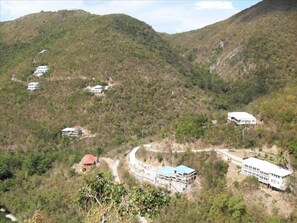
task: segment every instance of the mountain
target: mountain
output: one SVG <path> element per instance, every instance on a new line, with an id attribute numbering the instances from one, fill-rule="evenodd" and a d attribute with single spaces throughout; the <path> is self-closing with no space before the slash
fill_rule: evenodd
<path id="1" fill-rule="evenodd" d="M 56 145 L 61 143 L 60 132 L 63 127 L 68 126 L 81 125 L 97 135 L 94 140 L 104 146 L 118 145 L 131 140 L 152 135 L 183 113 L 192 113 L 203 108 L 202 104 L 199 100 L 204 93 L 198 88 L 188 89 L 189 78 L 186 74 L 189 69 L 189 64 L 173 51 L 168 42 L 164 40 L 148 25 L 127 15 L 117 14 L 102 16 L 94 15 L 81 11 L 61 11 L 57 12 L 43 12 L 26 16 L 10 22 L 0 23 L 0 47 L 1 51 L 0 68 L 0 96 L 2 103 L 0 107 L 2 119 L 0 124 L 1 134 L 1 146 L 8 148 L 21 148 L 26 149 L 37 145 L 44 146 L 52 143 Z M 85 92 L 83 88 L 105 82 L 109 77 L 113 79 L 115 85 L 104 93 L 104 97 L 97 97 Z M 37 65 L 48 65 L 50 69 L 44 77 L 36 78 L 31 75 Z M 40 81 L 43 89 L 38 92 L 28 92 L 25 85 L 31 81 Z M 47 49 L 45 53 L 37 54 L 43 49 Z"/>
<path id="2" fill-rule="evenodd" d="M 265 0 L 248 9 L 244 10 L 228 19 L 198 30 L 172 35 L 166 36 L 167 39 L 185 55 L 192 63 L 207 64 L 210 68 L 211 73 L 215 73 L 228 80 L 243 79 L 261 69 L 265 69 L 269 66 L 270 76 L 274 76 L 276 82 L 284 83 L 283 82 L 296 77 L 296 51 L 297 45 L 293 44 L 297 39 L 297 31 L 295 27 L 297 26 L 297 2 L 293 0 L 286 0 L 282 1 L 272 0 Z"/>

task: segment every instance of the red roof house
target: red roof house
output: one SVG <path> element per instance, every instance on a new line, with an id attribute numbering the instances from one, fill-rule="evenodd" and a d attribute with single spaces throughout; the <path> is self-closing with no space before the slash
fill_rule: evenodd
<path id="1" fill-rule="evenodd" d="M 97 164 L 98 163 L 98 159 L 97 157 L 90 154 L 88 154 L 84 156 L 81 161 L 82 167 L 83 170 L 87 170 L 91 169 L 92 166 Z"/>

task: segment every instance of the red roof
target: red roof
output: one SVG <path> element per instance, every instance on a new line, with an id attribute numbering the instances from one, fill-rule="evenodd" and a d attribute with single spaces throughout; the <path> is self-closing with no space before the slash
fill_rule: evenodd
<path id="1" fill-rule="evenodd" d="M 83 165 L 88 164 L 94 164 L 94 162 L 97 163 L 97 157 L 90 154 L 85 155 L 82 159 L 81 162 Z"/>

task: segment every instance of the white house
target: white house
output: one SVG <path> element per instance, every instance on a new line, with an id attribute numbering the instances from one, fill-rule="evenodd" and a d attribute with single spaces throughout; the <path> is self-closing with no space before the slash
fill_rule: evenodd
<path id="1" fill-rule="evenodd" d="M 196 178 L 196 171 L 193 169 L 183 165 L 182 165 L 175 167 L 169 166 L 165 166 L 157 170 L 157 176 L 155 180 L 156 183 L 161 185 L 162 186 L 167 186 L 171 189 L 173 189 L 179 192 L 182 192 L 189 188 L 189 186 L 193 183 Z"/>
<path id="2" fill-rule="evenodd" d="M 82 130 L 79 128 L 72 128 L 66 127 L 68 128 L 64 128 L 62 131 L 62 136 L 74 137 L 78 137 L 82 135 Z"/>
<path id="3" fill-rule="evenodd" d="M 104 88 L 104 87 L 100 85 L 97 85 L 91 88 L 91 92 L 95 94 L 101 94 L 103 92 Z"/>
<path id="4" fill-rule="evenodd" d="M 29 84 L 28 82 L 27 90 L 34 91 L 40 89 L 40 83 L 38 82 L 30 82 Z"/>
<path id="5" fill-rule="evenodd" d="M 292 172 L 288 170 L 282 168 L 269 162 L 259 159 L 255 158 L 251 157 L 253 158 L 244 159 L 242 164 L 241 173 L 248 175 L 257 177 L 259 181 L 266 184 L 271 187 L 276 188 L 280 190 L 285 190 L 286 188 L 286 179 Z"/>
<path id="6" fill-rule="evenodd" d="M 49 70 L 48 66 L 38 66 L 34 72 L 33 75 L 39 77 L 41 76 Z"/>
<path id="7" fill-rule="evenodd" d="M 228 122 L 234 122 L 238 125 L 245 125 L 247 124 L 252 125 L 256 125 L 256 118 L 252 115 L 246 112 L 228 112 Z"/>
<path id="8" fill-rule="evenodd" d="M 42 54 L 46 52 L 48 50 L 44 49 L 39 52 L 38 53 L 38 54 Z"/>

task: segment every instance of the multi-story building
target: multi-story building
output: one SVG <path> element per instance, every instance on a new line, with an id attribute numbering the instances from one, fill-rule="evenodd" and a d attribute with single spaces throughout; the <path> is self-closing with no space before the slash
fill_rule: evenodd
<path id="1" fill-rule="evenodd" d="M 241 171 L 243 174 L 257 177 L 258 181 L 268 185 L 270 187 L 275 188 L 281 190 L 285 190 L 286 188 L 286 182 L 287 178 L 292 172 L 266 161 L 251 157 L 253 158 L 248 158 L 243 160 Z"/>
<path id="2" fill-rule="evenodd" d="M 189 188 L 189 186 L 193 183 L 196 178 L 196 171 L 193 169 L 183 165 L 182 165 L 175 167 L 169 166 L 165 166 L 157 170 L 157 176 L 154 182 L 162 186 L 167 186 L 171 189 L 174 189 L 175 191 L 182 192 Z"/>

